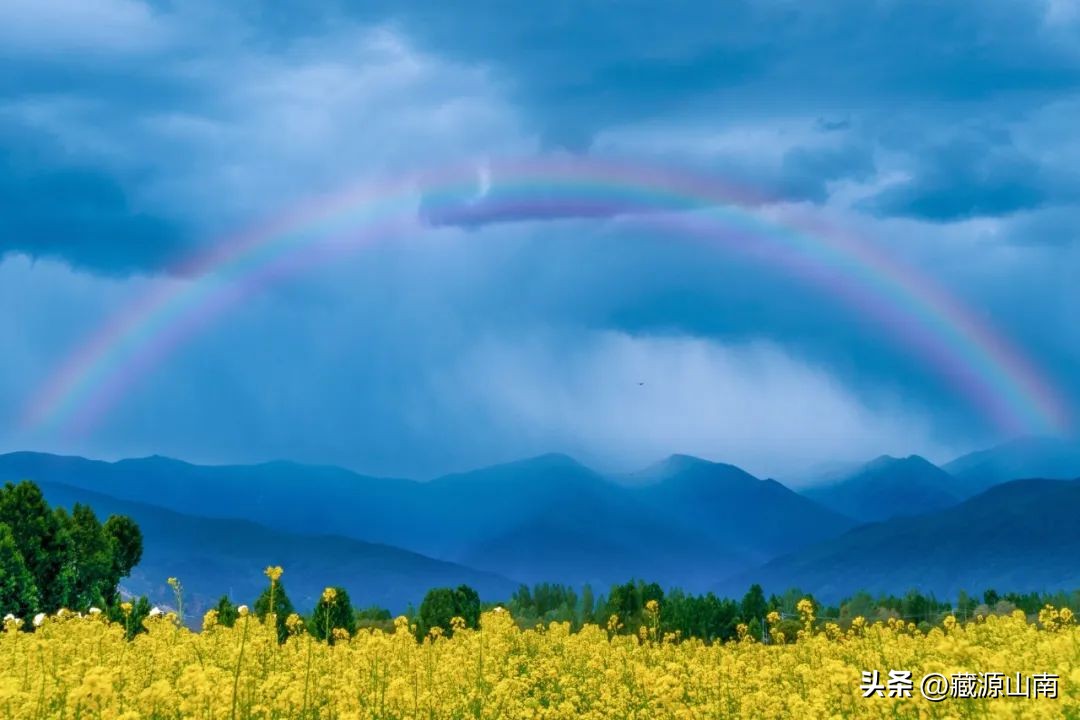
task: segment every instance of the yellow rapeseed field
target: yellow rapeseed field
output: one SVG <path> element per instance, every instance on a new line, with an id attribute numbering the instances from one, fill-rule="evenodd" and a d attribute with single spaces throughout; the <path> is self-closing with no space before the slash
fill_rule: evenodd
<path id="1" fill-rule="evenodd" d="M 28 620 L 34 631 L 19 630 L 20 620 L 8 619 L 0 643 L 0 719 L 266 718 L 688 718 L 979 717 L 1047 718 L 1080 716 L 1080 632 L 1068 611 L 1044 610 L 1037 622 L 1028 622 L 1021 613 L 958 624 L 951 617 L 927 635 L 898 621 L 872 624 L 857 620 L 849 630 L 814 623 L 809 603 L 801 607 L 805 629 L 785 643 L 762 644 L 747 637 L 724 644 L 656 637 L 655 624 L 624 636 L 593 625 L 573 633 L 565 623 L 521 631 L 503 609 L 483 613 L 480 629 L 466 629 L 455 619 L 452 637 L 437 631 L 418 644 L 405 618 L 398 618 L 394 632 L 364 630 L 350 638 L 342 631 L 331 645 L 308 636 L 299 617 L 289 617 L 292 635 L 280 645 L 272 625 L 243 610 L 234 628 L 220 625 L 213 610 L 206 615 L 201 633 L 181 626 L 171 614 L 148 618 L 146 631 L 128 642 L 122 625 L 108 622 L 103 616 L 66 613 Z M 919 679 L 927 673 L 987 672 L 1060 674 L 1058 698 L 949 698 L 934 704 L 919 695 Z M 916 686 L 912 698 L 863 697 L 863 671 L 911 670 Z"/>

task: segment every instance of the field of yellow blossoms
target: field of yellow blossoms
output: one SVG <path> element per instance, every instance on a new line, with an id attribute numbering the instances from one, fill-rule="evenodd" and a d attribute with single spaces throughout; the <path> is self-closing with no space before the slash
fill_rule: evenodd
<path id="1" fill-rule="evenodd" d="M 9 617 L 0 641 L 0 718 L 22 719 L 291 718 L 666 718 L 999 717 L 1032 718 L 1080 717 L 1080 632 L 1068 611 L 1045 610 L 1031 623 L 1021 613 L 958 624 L 951 617 L 926 635 L 900 622 L 869 624 L 857 619 L 849 630 L 814 622 L 809 603 L 801 607 L 805 629 L 785 643 L 762 644 L 748 637 L 720 645 L 656 635 L 655 624 L 634 635 L 611 634 L 606 627 L 588 626 L 573 634 L 565 623 L 521 631 L 503 609 L 483 613 L 480 629 L 449 628 L 453 635 L 436 631 L 418 644 L 405 618 L 397 619 L 393 633 L 366 629 L 351 637 L 341 630 L 330 645 L 309 636 L 298 617 L 289 617 L 292 634 L 280 645 L 273 626 L 243 609 L 234 627 L 223 627 L 210 610 L 199 633 L 183 626 L 170 614 L 146 619 L 147 631 L 128 641 L 122 624 L 109 623 L 102 614 L 41 616 L 27 622 Z M 915 693 L 911 698 L 863 697 L 860 681 L 863 671 L 903 670 L 918 678 L 931 672 L 1059 673 L 1061 680 L 1058 698 L 950 698 L 933 703 Z"/>

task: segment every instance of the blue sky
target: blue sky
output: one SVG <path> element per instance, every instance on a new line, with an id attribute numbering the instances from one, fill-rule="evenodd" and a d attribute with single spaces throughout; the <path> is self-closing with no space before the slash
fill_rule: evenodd
<path id="1" fill-rule="evenodd" d="M 1080 235 L 1080 131 L 1080 4 L 1072 0 L 957 2 L 553 2 L 370 3 L 316 2 L 256 3 L 10 0 L 0 9 L 0 296 L 0 450 L 37 449 L 105 457 L 161 453 L 209 463 L 286 458 L 422 477 L 548 451 L 564 451 L 606 468 L 626 468 L 681 451 L 736 462 L 755 472 L 792 477 L 819 462 L 916 452 L 938 458 L 1002 439 L 1004 434 L 901 342 L 845 304 L 745 257 L 641 231 L 615 218 L 535 218 L 462 227 L 418 223 L 414 232 L 269 287 L 219 317 L 134 382 L 92 427 L 78 432 L 26 425 L 19 418 L 63 360 L 110 318 L 165 285 L 201 281 L 169 272 L 176 263 L 308 199 L 426 166 L 531 157 L 623 158 L 710 173 L 773 198 L 756 212 L 803 211 L 848 227 L 870 246 L 917 268 L 1021 350 L 1069 408 L 1080 411 Z"/>

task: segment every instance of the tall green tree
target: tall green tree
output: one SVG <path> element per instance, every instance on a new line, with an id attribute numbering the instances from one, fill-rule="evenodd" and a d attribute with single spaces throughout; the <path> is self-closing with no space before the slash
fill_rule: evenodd
<path id="1" fill-rule="evenodd" d="M 108 580 L 108 603 L 113 605 L 117 586 L 122 578 L 127 577 L 142 558 L 143 550 L 143 538 L 140 528 L 131 518 L 121 515 L 111 515 L 106 521 L 103 529 L 109 541 L 113 558 L 110 576 Z"/>
<path id="2" fill-rule="evenodd" d="M 239 611 L 237 606 L 231 601 L 227 595 L 223 595 L 214 607 L 218 614 L 218 623 L 227 627 L 233 627 L 239 617 Z"/>
<path id="3" fill-rule="evenodd" d="M 115 591 L 113 545 L 103 527 L 90 507 L 77 503 L 73 506 L 68 529 L 71 540 L 71 559 L 74 572 L 74 582 L 72 587 L 71 604 L 79 609 L 94 606 L 102 606 L 113 599 Z"/>
<path id="4" fill-rule="evenodd" d="M 51 613 L 63 607 L 75 610 L 87 610 L 91 605 L 106 609 L 118 603 L 117 587 L 120 579 L 128 574 L 142 556 L 142 536 L 136 524 L 125 516 L 112 516 L 103 527 L 90 507 L 76 503 L 70 514 L 63 508 L 50 508 L 38 486 L 28 480 L 17 484 L 7 483 L 0 490 L 0 523 L 8 527 L 15 546 L 36 588 L 35 610 Z"/>
<path id="5" fill-rule="evenodd" d="M 295 610 L 293 605 L 288 597 L 283 585 L 279 579 L 273 589 L 273 608 L 271 609 L 271 588 L 267 587 L 254 602 L 254 613 L 260 620 L 265 619 L 266 615 L 272 611 L 275 615 L 275 621 L 279 642 L 284 642 L 288 635 L 286 620 Z M 222 600 L 228 602 L 228 598 L 223 596 Z M 220 609 L 219 610 L 219 621 L 221 620 Z M 231 620 L 235 624 L 235 616 Z"/>
<path id="6" fill-rule="evenodd" d="M 0 522 L 8 526 L 17 548 L 40 593 L 40 609 L 52 613 L 68 602 L 71 580 L 67 567 L 70 545 L 62 518 L 50 509 L 39 488 L 32 482 L 24 481 L 17 484 L 7 483 L 0 491 Z"/>
<path id="7" fill-rule="evenodd" d="M 582 591 L 581 600 L 581 613 L 580 624 L 594 623 L 595 599 L 592 588 L 590 584 L 585 584 Z"/>
<path id="8" fill-rule="evenodd" d="M 338 587 L 326 589 L 316 605 L 309 624 L 309 629 L 312 635 L 320 639 L 333 643 L 333 630 L 338 629 L 344 629 L 351 635 L 356 632 L 356 615 L 347 592 L 344 588 Z"/>
<path id="9" fill-rule="evenodd" d="M 35 611 L 39 603 L 38 591 L 33 578 L 19 550 L 15 539 L 8 525 L 0 523 L 0 616 L 11 613 L 18 617 L 25 618 Z"/>
<path id="10" fill-rule="evenodd" d="M 762 587 L 758 584 L 753 584 L 741 601 L 739 615 L 743 622 L 747 624 L 752 634 L 760 639 L 763 629 L 763 623 L 768 610 L 768 605 Z"/>

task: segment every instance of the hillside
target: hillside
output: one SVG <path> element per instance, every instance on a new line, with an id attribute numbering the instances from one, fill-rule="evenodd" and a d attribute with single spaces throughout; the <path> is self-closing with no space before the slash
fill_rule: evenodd
<path id="1" fill-rule="evenodd" d="M 750 560 L 762 561 L 796 547 L 805 546 L 827 537 L 832 537 L 853 526 L 852 520 L 832 511 L 772 480 L 761 480 L 733 465 L 711 462 L 688 456 L 676 455 L 651 470 L 658 481 L 633 488 L 631 492 L 642 504 L 656 512 L 680 518 L 681 522 L 703 534 L 713 545 L 726 548 Z"/>
<path id="2" fill-rule="evenodd" d="M 840 476 L 831 483 L 803 489 L 802 494 L 837 512 L 864 522 L 877 521 L 903 515 L 916 515 L 941 509 L 955 504 L 966 495 L 958 490 L 956 480 L 947 473 L 920 456 L 913 455 L 906 458 L 882 456 L 845 475 Z"/>
<path id="3" fill-rule="evenodd" d="M 267 565 L 282 565 L 286 571 L 283 582 L 292 601 L 301 609 L 311 609 L 324 587 L 331 584 L 345 586 L 356 605 L 376 604 L 400 612 L 410 603 L 418 604 L 428 588 L 465 583 L 477 588 L 483 598 L 505 598 L 517 585 L 496 575 L 437 560 L 403 549 L 331 535 L 305 535 L 283 532 L 250 521 L 201 518 L 55 483 L 39 483 L 49 503 L 70 507 L 77 502 L 91 506 L 102 521 L 110 514 L 127 514 L 138 523 L 144 535 L 144 556 L 130 577 L 121 582 L 123 588 L 135 594 L 146 594 L 155 602 L 172 602 L 172 593 L 165 580 L 172 575 L 182 579 L 191 611 L 197 614 L 226 592 L 239 602 L 251 602 L 267 584 L 262 572 Z"/>
<path id="4" fill-rule="evenodd" d="M 944 465 L 943 469 L 950 473 L 968 493 L 975 494 L 1005 481 L 1027 478 L 1069 479 L 1080 476 L 1080 443 L 1059 438 L 1027 437 L 1017 439 L 989 449 L 968 454 Z"/>
<path id="5" fill-rule="evenodd" d="M 864 525 L 802 551 L 774 559 L 754 571 L 733 576 L 721 584 L 721 589 L 736 590 L 758 581 L 768 590 L 778 592 L 794 585 L 830 601 L 858 590 L 901 593 L 911 588 L 952 596 L 959 590 L 979 591 L 991 587 L 1014 591 L 1072 589 L 1080 586 L 1080 523 L 1080 480 L 1069 481 L 1032 479 L 1005 483 L 952 507 L 929 514 Z"/>
<path id="6" fill-rule="evenodd" d="M 155 457 L 110 463 L 30 453 L 0 455 L 0 481 L 24 479 L 75 486 L 127 501 L 146 503 L 188 515 L 251 521 L 301 535 L 329 534 L 398 547 L 526 582 L 545 580 L 604 585 L 636 576 L 702 590 L 720 578 L 846 530 L 853 522 L 770 480 L 760 480 L 735 467 L 678 455 L 653 468 L 649 484 L 630 486 L 613 481 L 563 455 L 547 455 L 422 482 L 365 477 L 340 468 L 307 466 L 290 463 L 210 467 Z"/>

